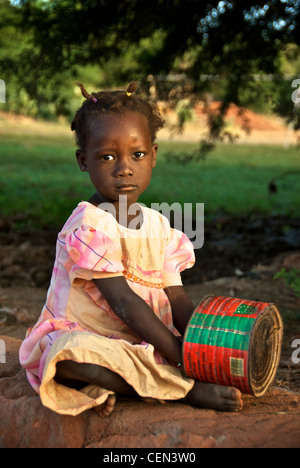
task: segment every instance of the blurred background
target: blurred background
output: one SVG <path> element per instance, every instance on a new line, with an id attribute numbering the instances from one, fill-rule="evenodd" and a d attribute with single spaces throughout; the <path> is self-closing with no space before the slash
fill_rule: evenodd
<path id="1" fill-rule="evenodd" d="M 69 124 L 83 99 L 76 82 L 81 80 L 89 91 L 124 88 L 133 80 L 138 81 L 140 93 L 158 102 L 166 121 L 166 127 L 159 135 L 161 162 L 150 188 L 141 201 L 147 204 L 156 201 L 206 203 L 206 215 L 223 214 L 283 214 L 296 217 L 299 209 L 299 160 L 296 135 L 300 125 L 300 73 L 299 34 L 300 2 L 287 0 L 255 1 L 243 0 L 235 1 L 159 0 L 151 3 L 140 0 L 113 2 L 106 0 L 0 0 L 0 74 L 2 94 L 0 109 L 1 154 L 6 155 L 2 171 L 3 182 L 0 194 L 3 214 L 17 217 L 14 222 L 34 225 L 42 226 L 62 223 L 77 197 L 86 197 L 89 185 L 70 163 L 69 155 L 74 149 Z M 12 175 L 11 164 L 19 168 Z M 53 172 L 49 177 L 49 161 Z M 58 206 L 48 206 L 53 204 L 54 196 Z M 9 185 L 8 174 L 14 188 Z M 26 167 L 19 167 L 26 160 Z"/>
<path id="2" fill-rule="evenodd" d="M 78 202 L 91 196 L 91 181 L 76 168 L 74 136 L 70 130 L 70 122 L 83 99 L 75 82 L 82 81 L 89 92 L 107 89 L 125 89 L 134 79 L 139 85 L 139 93 L 158 103 L 166 121 L 166 127 L 158 134 L 159 160 L 149 187 L 140 201 L 148 205 L 155 202 L 205 203 L 205 245 L 196 251 L 197 265 L 183 275 L 185 284 L 197 287 L 196 296 L 200 295 L 199 283 L 212 292 L 277 302 L 285 309 L 287 320 L 299 321 L 300 297 L 300 151 L 298 147 L 300 118 L 300 0 L 228 0 L 224 1 L 174 0 L 143 1 L 139 0 L 0 0 L 0 235 L 0 307 L 21 307 L 38 314 L 51 273 L 56 234 Z M 8 324 L 6 313 L 3 326 Z"/>

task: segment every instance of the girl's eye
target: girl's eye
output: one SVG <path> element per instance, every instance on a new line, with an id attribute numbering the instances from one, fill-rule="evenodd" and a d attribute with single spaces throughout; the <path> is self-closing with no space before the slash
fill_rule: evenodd
<path id="1" fill-rule="evenodd" d="M 115 158 L 111 155 L 107 154 L 108 155 L 103 155 L 99 158 L 105 161 L 109 161 L 114 159 Z"/>
<path id="2" fill-rule="evenodd" d="M 135 152 L 134 154 L 135 158 L 139 159 L 144 157 L 146 154 L 147 153 L 141 152 Z"/>

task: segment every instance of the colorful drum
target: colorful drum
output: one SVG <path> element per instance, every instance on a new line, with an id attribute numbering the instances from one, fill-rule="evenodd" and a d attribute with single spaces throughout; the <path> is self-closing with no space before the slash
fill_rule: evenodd
<path id="1" fill-rule="evenodd" d="M 200 301 L 191 318 L 185 333 L 183 343 L 183 364 L 187 376 L 201 381 L 239 388 L 241 392 L 251 394 L 258 397 L 264 394 L 274 379 L 278 366 L 280 357 L 283 333 L 282 319 L 278 310 L 274 304 L 245 300 L 229 297 L 206 296 Z"/>

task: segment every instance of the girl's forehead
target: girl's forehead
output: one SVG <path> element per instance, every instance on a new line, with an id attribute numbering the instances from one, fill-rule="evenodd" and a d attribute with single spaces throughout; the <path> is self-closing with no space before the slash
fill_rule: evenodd
<path id="1" fill-rule="evenodd" d="M 145 115 L 138 112 L 115 113 L 111 112 L 104 115 L 99 115 L 91 119 L 89 123 L 89 137 L 96 138 L 97 140 L 102 139 L 106 140 L 110 139 L 114 139 L 119 137 L 123 138 L 138 137 L 145 139 L 151 138 L 148 119 Z"/>
<path id="2" fill-rule="evenodd" d="M 137 127 L 141 130 L 148 131 L 149 123 L 147 118 L 144 114 L 137 112 L 131 112 L 121 113 L 111 112 L 106 114 L 100 114 L 97 116 L 93 116 L 90 120 L 90 125 L 99 127 L 103 127 L 107 128 L 112 127 L 130 127 L 132 126 Z"/>

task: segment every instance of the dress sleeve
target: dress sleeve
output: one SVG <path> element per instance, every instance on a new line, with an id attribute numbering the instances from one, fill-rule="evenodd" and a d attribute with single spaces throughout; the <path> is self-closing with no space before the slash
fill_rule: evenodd
<path id="1" fill-rule="evenodd" d="M 171 236 L 167 244 L 165 252 L 165 257 L 163 271 L 163 281 L 165 286 L 169 286 L 182 285 L 181 277 L 180 273 L 186 269 L 190 268 L 194 265 L 195 261 L 194 249 L 192 243 L 185 234 L 175 229 L 171 229 Z"/>
<path id="2" fill-rule="evenodd" d="M 113 240 L 104 233 L 86 224 L 81 224 L 79 227 L 66 233 L 60 241 L 63 245 L 64 249 L 67 254 L 63 264 L 66 269 L 69 273 L 70 280 L 73 285 L 77 285 L 82 284 L 82 280 L 86 281 L 96 279 L 114 276 L 122 276 L 124 268 L 122 262 L 122 252 L 120 244 L 117 240 Z"/>

